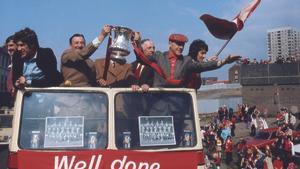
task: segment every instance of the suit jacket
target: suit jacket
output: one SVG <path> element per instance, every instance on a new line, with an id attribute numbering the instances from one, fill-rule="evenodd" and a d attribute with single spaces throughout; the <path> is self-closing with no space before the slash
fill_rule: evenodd
<path id="1" fill-rule="evenodd" d="M 175 68 L 174 78 L 178 80 L 182 80 L 183 81 L 179 85 L 169 84 L 158 74 L 155 72 L 154 76 L 153 85 L 155 87 L 187 87 L 188 82 L 185 80 L 190 74 L 195 73 L 200 73 L 202 72 L 216 69 L 220 67 L 217 61 L 205 62 L 196 62 L 189 56 L 178 56 Z M 162 69 L 166 75 L 167 76 L 171 75 L 170 74 L 170 62 L 168 58 L 168 52 L 165 52 L 161 55 L 157 53 L 152 57 L 150 59 L 156 62 Z"/>
<path id="2" fill-rule="evenodd" d="M 154 70 L 149 66 L 144 64 L 143 63 L 144 67 L 141 72 L 140 75 L 139 79 L 137 79 L 138 85 L 148 84 L 151 88 L 153 86 L 153 82 Z M 131 63 L 133 72 L 137 71 L 136 68 L 137 70 L 138 63 L 143 64 L 138 61 L 133 61 L 135 62 Z"/>
<path id="3" fill-rule="evenodd" d="M 42 71 L 45 76 L 44 78 L 40 79 L 32 79 L 32 82 L 31 87 L 44 87 L 57 86 L 61 83 L 62 79 L 60 72 L 57 69 L 57 61 L 52 49 L 48 48 L 38 48 L 37 52 L 36 61 L 37 67 Z M 24 61 L 18 53 L 13 57 L 13 81 L 15 85 L 16 79 L 17 81 L 20 76 L 23 76 L 23 71 Z"/>
<path id="4" fill-rule="evenodd" d="M 137 84 L 136 79 L 133 74 L 131 65 L 126 63 L 124 64 L 120 64 L 116 62 L 114 67 L 112 63 L 110 63 L 107 74 L 107 79 L 106 81 L 108 86 L 111 87 L 129 87 L 134 84 Z M 103 78 L 103 74 L 105 65 L 105 59 L 97 59 L 95 62 L 96 75 L 96 79 L 98 80 L 102 78 Z"/>
<path id="5" fill-rule="evenodd" d="M 201 74 L 199 73 L 193 73 L 186 78 L 186 82 L 188 83 L 186 87 L 195 89 L 196 91 L 200 88 L 202 83 Z"/>
<path id="6" fill-rule="evenodd" d="M 90 86 L 94 86 L 96 85 L 95 80 L 95 70 L 94 63 L 89 57 L 95 52 L 97 48 L 91 43 L 90 43 L 82 49 L 80 50 L 72 49 L 68 49 L 64 51 L 61 57 L 61 71 L 64 78 L 64 81 L 69 80 L 67 81 L 71 81 L 71 86 L 79 87 Z"/>

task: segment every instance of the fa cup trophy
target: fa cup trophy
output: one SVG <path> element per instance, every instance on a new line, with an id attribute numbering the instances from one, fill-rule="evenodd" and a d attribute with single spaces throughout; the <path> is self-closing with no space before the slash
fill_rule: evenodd
<path id="1" fill-rule="evenodd" d="M 114 32 L 114 37 L 112 41 L 112 43 L 109 48 L 113 54 L 112 57 L 116 59 L 124 59 L 123 57 L 129 56 L 130 52 L 129 48 L 130 44 L 130 40 L 132 36 L 133 31 L 130 29 L 125 27 L 119 26 L 115 26 L 112 28 L 112 32 Z"/>

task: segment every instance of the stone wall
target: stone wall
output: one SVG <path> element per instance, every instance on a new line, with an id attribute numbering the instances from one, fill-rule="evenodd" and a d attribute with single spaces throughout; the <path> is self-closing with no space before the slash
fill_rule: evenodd
<path id="1" fill-rule="evenodd" d="M 243 86 L 242 89 L 242 97 L 243 103 L 245 103 L 251 105 L 256 105 L 262 110 L 264 109 L 262 108 L 267 108 L 269 112 L 273 114 L 274 116 L 281 106 L 282 108 L 283 106 L 288 108 L 294 112 L 299 112 L 300 108 L 300 85 L 268 85 L 262 86 L 252 85 L 250 86 Z"/>
<path id="2" fill-rule="evenodd" d="M 285 85 L 300 84 L 300 62 L 294 62 L 296 63 L 275 64 L 259 64 L 245 65 L 241 65 L 241 84 L 242 86 L 253 85 L 272 85 L 276 84 L 281 85 Z"/>

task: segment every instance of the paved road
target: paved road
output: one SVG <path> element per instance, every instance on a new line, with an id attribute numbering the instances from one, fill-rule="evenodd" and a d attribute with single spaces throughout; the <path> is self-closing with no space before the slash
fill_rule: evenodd
<path id="1" fill-rule="evenodd" d="M 0 145 L 0 169 L 5 169 L 7 168 L 6 164 L 7 166 L 7 161 L 8 149 L 8 145 Z"/>

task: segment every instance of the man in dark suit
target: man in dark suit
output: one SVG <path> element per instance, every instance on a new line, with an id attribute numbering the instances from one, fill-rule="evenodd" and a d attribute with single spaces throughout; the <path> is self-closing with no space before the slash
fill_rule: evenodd
<path id="1" fill-rule="evenodd" d="M 229 55 L 226 59 L 217 61 L 203 62 L 196 62 L 189 56 L 184 57 L 182 54 L 185 44 L 188 40 L 186 36 L 181 34 L 171 34 L 169 37 L 169 51 L 163 53 L 163 55 L 154 55 L 151 59 L 155 61 L 161 68 L 166 77 L 162 77 L 156 72 L 154 75 L 153 87 L 187 87 L 188 82 L 184 80 L 188 76 L 193 73 L 200 73 L 202 72 L 216 69 L 226 64 L 231 63 L 239 59 L 241 56 L 235 56 Z"/>
<path id="2" fill-rule="evenodd" d="M 92 42 L 85 46 L 85 37 L 81 34 L 75 34 L 69 38 L 70 48 L 64 51 L 61 58 L 61 69 L 64 79 L 64 85 L 67 86 L 81 87 L 88 86 L 96 86 L 94 61 L 89 58 L 97 49 L 111 30 L 110 26 L 104 25 L 102 30 L 98 37 L 95 38 Z"/>
<path id="3" fill-rule="evenodd" d="M 44 87 L 57 86 L 61 81 L 61 76 L 57 68 L 57 63 L 56 58 L 51 48 L 40 48 L 38 40 L 36 33 L 32 30 L 28 28 L 24 29 L 19 31 L 14 34 L 15 39 L 17 46 L 17 51 L 16 56 L 13 57 L 13 80 L 16 87 L 21 89 L 25 87 Z"/>
<path id="4" fill-rule="evenodd" d="M 147 88 L 152 87 L 153 83 L 153 80 L 154 72 L 152 68 L 144 63 L 142 60 L 137 57 L 136 62 L 135 60 L 132 64 L 132 68 L 135 76 L 138 81 L 138 85 L 139 85 L 143 88 Z M 145 39 L 141 41 L 141 47 L 142 51 L 146 57 L 150 57 L 150 56 L 154 55 L 155 51 L 155 47 L 153 41 L 152 41 L 149 39 Z"/>
<path id="5" fill-rule="evenodd" d="M 13 36 L 9 36 L 6 40 L 5 45 L 6 50 L 9 57 L 9 61 L 7 76 L 6 83 L 7 91 L 12 95 L 10 96 L 14 96 L 15 92 L 15 88 L 13 84 L 12 73 L 12 58 L 14 54 L 15 54 L 17 50 L 17 46 L 16 44 Z"/>

